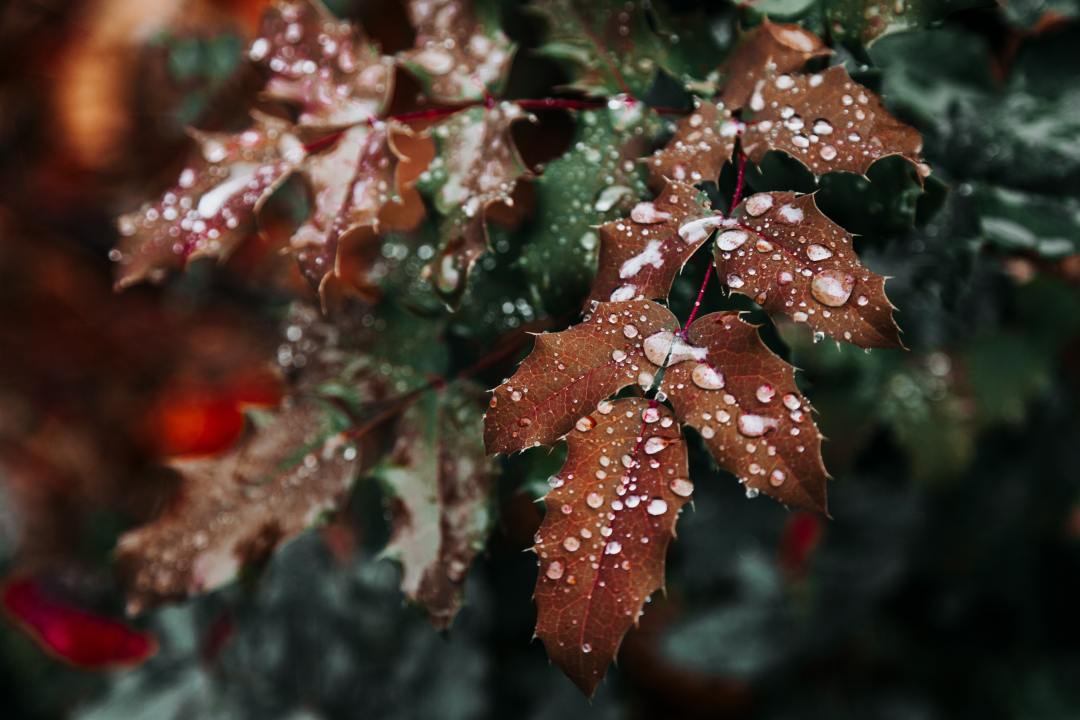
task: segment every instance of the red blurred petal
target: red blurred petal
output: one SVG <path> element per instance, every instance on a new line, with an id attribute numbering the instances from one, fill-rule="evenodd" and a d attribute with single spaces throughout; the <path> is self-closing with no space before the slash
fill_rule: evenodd
<path id="1" fill-rule="evenodd" d="M 50 597 L 36 578 L 18 578 L 8 582 L 3 589 L 3 603 L 6 613 L 45 651 L 68 664 L 87 669 L 101 669 L 139 664 L 157 652 L 157 642 L 152 634 L 135 629 L 118 620 L 93 614 Z"/>
<path id="2" fill-rule="evenodd" d="M 800 578 L 804 576 L 813 552 L 819 543 L 823 531 L 822 522 L 818 515 L 806 512 L 796 512 L 791 515 L 785 525 L 780 542 L 778 562 L 783 571 L 791 578 Z"/>

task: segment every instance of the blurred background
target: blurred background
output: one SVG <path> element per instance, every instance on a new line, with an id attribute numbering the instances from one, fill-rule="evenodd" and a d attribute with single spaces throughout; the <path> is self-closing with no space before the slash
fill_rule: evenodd
<path id="1" fill-rule="evenodd" d="M 243 56 L 265 4 L 262 0 L 9 0 L 0 7 L 0 569 L 7 578 L 0 634 L 0 715 L 6 718 L 611 718 L 710 717 L 795 719 L 1079 718 L 1080 714 L 1080 27 L 1080 4 L 1066 0 L 1032 0 L 958 10 L 933 29 L 893 34 L 866 48 L 839 47 L 839 60 L 923 134 L 934 174 L 922 190 L 900 163 L 880 162 L 863 178 L 826 177 L 817 200 L 826 213 L 857 234 L 864 263 L 886 276 L 909 352 L 862 351 L 767 327 L 767 339 L 798 366 L 825 436 L 832 519 L 791 512 L 765 499 L 751 500 L 692 443 L 695 506 L 683 515 L 668 561 L 667 592 L 655 596 L 591 705 L 533 643 L 535 559 L 524 553 L 541 516 L 535 498 L 559 460 L 533 451 L 505 463 L 495 532 L 468 577 L 466 605 L 448 634 L 434 631 L 421 610 L 402 603 L 398 566 L 377 557 L 388 534 L 386 500 L 376 484 L 360 482 L 343 517 L 288 544 L 257 574 L 219 592 L 128 621 L 109 559 L 119 533 L 154 516 L 176 488 L 162 458 L 226 448 L 243 430 L 240 401 L 273 400 L 278 389 L 265 369 L 289 298 L 310 293 L 271 241 L 253 235 L 225 265 L 200 264 L 160 285 L 112 292 L 113 221 L 173 181 L 190 147 L 184 128 L 229 129 L 239 126 L 262 81 Z M 458 342 L 485 347 L 516 328 L 557 324 L 576 290 L 536 303 L 495 258 L 476 277 L 471 303 L 449 327 Z M 769 0 L 740 7 L 718 2 L 705 13 L 717 43 L 729 45 L 738 26 L 766 14 L 825 32 L 819 0 Z M 403 11 L 393 1 L 335 0 L 332 11 L 360 21 L 389 53 L 411 43 Z M 804 172 L 772 156 L 747 178 L 752 189 L 815 189 Z M 559 84 L 558 70 L 522 52 L 510 88 L 536 98 L 535 88 Z M 526 48 L 536 44 L 536 23 L 505 2 L 506 32 Z M 689 307 L 707 258 L 698 257 L 675 286 L 673 306 Z M 750 306 L 712 292 L 710 308 Z M 496 254 L 516 253 L 509 231 Z M 513 365 L 481 378 L 490 388 Z"/>

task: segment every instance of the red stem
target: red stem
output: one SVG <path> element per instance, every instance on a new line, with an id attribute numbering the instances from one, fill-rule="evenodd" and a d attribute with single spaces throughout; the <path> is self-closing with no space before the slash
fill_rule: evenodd
<path id="1" fill-rule="evenodd" d="M 745 173 L 747 158 L 744 152 L 740 149 L 738 152 L 738 162 L 737 181 L 731 205 L 729 209 L 729 214 L 733 213 L 735 208 L 741 200 L 745 185 Z"/>

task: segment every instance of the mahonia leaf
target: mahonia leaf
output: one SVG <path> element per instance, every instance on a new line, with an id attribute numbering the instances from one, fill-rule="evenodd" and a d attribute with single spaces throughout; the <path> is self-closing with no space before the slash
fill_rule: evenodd
<path id="1" fill-rule="evenodd" d="M 428 138 L 414 133 L 405 126 L 393 122 L 357 125 L 342 132 L 334 147 L 323 153 L 309 156 L 302 171 L 313 191 L 313 206 L 309 218 L 294 233 L 291 242 L 303 272 L 315 286 L 324 292 L 327 281 L 347 279 L 349 286 L 364 296 L 375 293 L 377 283 L 367 279 L 360 268 L 344 273 L 342 246 L 347 243 L 362 244 L 378 248 L 377 233 L 390 230 L 413 230 L 423 219 L 425 210 L 422 199 L 412 184 L 435 153 Z"/>
<path id="2" fill-rule="evenodd" d="M 606 223 L 599 228 L 601 243 L 599 269 L 587 302 L 620 301 L 639 299 L 666 299 L 675 278 L 692 255 L 707 239 L 721 219 L 712 214 L 707 202 L 698 199 L 699 193 L 693 186 L 670 180 L 653 201 L 639 202 L 626 218 Z"/>
<path id="3" fill-rule="evenodd" d="M 535 593 L 538 612 L 536 634 L 544 643 L 548 654 L 586 694 L 592 695 L 631 625 L 636 623 L 646 599 L 664 583 L 665 554 L 679 513 L 691 494 L 686 445 L 669 409 L 642 398 L 626 398 L 600 404 L 567 435 L 568 453 L 565 464 L 550 483 L 554 486 L 546 498 L 546 516 L 537 533 L 535 546 L 540 568 Z"/>
<path id="4" fill-rule="evenodd" d="M 188 261 L 202 257 L 226 258 L 251 229 L 258 210 L 275 189 L 281 185 L 306 155 L 303 145 L 285 122 L 257 113 L 253 127 L 237 135 L 192 132 L 202 151 L 180 174 L 176 184 L 164 193 L 161 199 L 119 218 L 120 242 L 109 256 L 119 265 L 116 286 L 122 288 L 146 279 L 159 281 L 168 269 L 184 267 Z"/>
<path id="5" fill-rule="evenodd" d="M 650 28 L 643 1 L 637 0 L 619 1 L 611 0 L 537 0 L 531 4 L 548 21 L 549 31 L 545 42 L 537 52 L 571 66 L 574 78 L 570 87 L 592 95 L 607 96 L 626 94 L 632 97 L 644 97 L 654 83 L 659 58 L 664 55 L 664 43 Z"/>
<path id="6" fill-rule="evenodd" d="M 502 90 L 514 53 L 514 46 L 498 27 L 498 18 L 490 4 L 481 0 L 479 13 L 471 0 L 410 0 L 407 5 L 408 14 L 416 32 L 416 48 L 399 53 L 403 66 L 419 79 L 429 97 L 438 102 L 455 102 L 481 99 Z"/>
<path id="7" fill-rule="evenodd" d="M 299 123 L 303 126 L 343 126 L 355 124 L 377 116 L 384 111 L 393 90 L 394 72 L 393 58 L 381 55 L 350 23 L 336 19 L 319 0 L 277 0 L 264 16 L 259 35 L 249 47 L 249 57 L 255 62 L 266 66 L 271 72 L 264 92 L 269 98 L 295 104 L 300 108 Z"/>
<path id="8" fill-rule="evenodd" d="M 531 176 L 531 172 L 519 155 L 511 133 L 512 125 L 519 120 L 533 118 L 512 102 L 502 102 L 489 107 L 477 107 L 458 112 L 432 129 L 439 152 L 424 175 L 423 188 L 432 194 L 435 207 L 444 216 L 441 221 L 442 246 L 424 273 L 432 278 L 435 289 L 450 306 L 459 302 L 467 286 L 468 275 L 476 261 L 488 248 L 486 217 L 490 206 L 495 204 L 512 205 L 512 193 L 519 179 Z"/>
<path id="9" fill-rule="evenodd" d="M 813 58 L 827 56 L 832 52 L 816 35 L 795 24 L 775 24 L 766 19 L 761 24 L 747 34 L 721 67 L 721 72 L 725 80 L 721 100 L 728 109 L 735 110 L 741 108 L 747 104 L 767 68 L 772 68 L 778 73 L 788 73 L 799 70 Z"/>
<path id="10" fill-rule="evenodd" d="M 549 163 L 534 183 L 536 190 L 535 220 L 524 235 L 519 264 L 545 297 L 555 302 L 556 295 L 573 297 L 575 301 L 586 291 L 594 273 L 599 238 L 595 226 L 628 213 L 638 199 L 647 195 L 644 168 L 636 161 L 650 149 L 653 137 L 661 130 L 661 120 L 641 102 L 630 107 L 618 101 L 611 107 L 580 111 L 577 115 L 576 131 L 570 147 L 563 155 Z"/>
<path id="11" fill-rule="evenodd" d="M 923 27 L 951 12 L 969 8 L 992 5 L 991 0 L 826 0 L 823 4 L 827 23 L 835 40 L 855 40 L 866 46 L 889 34 Z M 1011 9 L 1016 3 L 1005 3 Z"/>
<path id="12" fill-rule="evenodd" d="M 388 463 L 378 474 L 396 500 L 393 509 L 393 534 L 384 554 L 400 561 L 403 567 L 402 589 L 410 599 L 425 606 L 436 628 L 448 628 L 460 606 L 464 577 L 475 556 L 484 545 L 492 520 L 488 505 L 494 477 L 493 464 L 485 455 L 482 439 L 481 390 L 473 385 L 455 383 L 427 394 L 403 414 L 397 426 L 397 440 Z"/>
<path id="13" fill-rule="evenodd" d="M 852 80 L 843 67 L 835 66 L 817 74 L 803 75 L 769 72 L 756 85 L 749 103 L 754 118 L 747 120 L 741 144 L 750 160 L 759 164 L 769 150 L 781 150 L 796 159 L 817 176 L 840 170 L 863 175 L 876 160 L 893 155 L 900 156 L 915 165 L 921 178 L 929 174 L 929 168 L 921 160 L 922 139 L 917 131 L 894 118 L 875 94 Z"/>
<path id="14" fill-rule="evenodd" d="M 661 389 L 669 399 L 680 422 L 695 428 L 718 463 L 741 479 L 750 497 L 763 492 L 786 504 L 822 512 L 826 510 L 826 473 L 821 456 L 821 435 L 813 421 L 809 404 L 800 394 L 794 380 L 794 368 L 773 353 L 761 341 L 756 327 L 740 320 L 737 313 L 719 312 L 698 318 L 688 329 L 687 341 L 693 347 L 707 351 L 701 360 L 693 359 L 672 364 L 664 373 Z"/>
<path id="15" fill-rule="evenodd" d="M 707 181 L 716 181 L 723 166 L 731 159 L 740 129 L 739 125 L 722 101 L 717 103 L 695 99 L 695 110 L 678 122 L 675 133 L 665 147 L 655 152 L 647 161 L 650 174 L 650 184 L 659 188 L 667 178 L 694 184 Z"/>
<path id="16" fill-rule="evenodd" d="M 788 316 L 796 322 L 805 323 L 815 331 L 865 347 L 901 347 L 897 326 L 892 317 L 893 307 L 884 293 L 885 279 L 862 266 L 852 247 L 852 236 L 817 209 L 813 195 L 799 195 L 790 191 L 753 194 L 736 208 L 733 217 L 737 224 L 719 233 L 715 246 L 715 261 L 718 275 L 731 289 L 748 296 L 772 314 Z"/>
<path id="17" fill-rule="evenodd" d="M 665 356 L 657 357 L 654 346 L 656 336 L 670 336 L 679 329 L 676 319 L 667 308 L 650 301 L 599 303 L 589 319 L 564 331 L 537 335 L 533 351 L 522 362 L 513 376 L 495 389 L 485 420 L 485 446 L 489 454 L 511 452 L 554 442 L 576 425 L 583 428 L 592 421 L 585 415 L 600 402 L 622 388 L 636 383 L 647 389 L 652 386 L 655 373 Z"/>
<path id="18" fill-rule="evenodd" d="M 214 589 L 233 579 L 244 564 L 262 561 L 274 547 L 315 523 L 325 513 L 335 509 L 349 489 L 362 463 L 370 464 L 375 447 L 364 447 L 367 437 L 351 438 L 342 433 L 349 425 L 348 419 L 321 400 L 296 400 L 279 411 L 268 424 L 253 430 L 238 446 L 221 456 L 177 461 L 171 466 L 180 474 L 182 483 L 178 498 L 157 520 L 122 535 L 117 545 L 117 562 L 129 580 L 129 610 L 133 613 L 160 602 Z"/>

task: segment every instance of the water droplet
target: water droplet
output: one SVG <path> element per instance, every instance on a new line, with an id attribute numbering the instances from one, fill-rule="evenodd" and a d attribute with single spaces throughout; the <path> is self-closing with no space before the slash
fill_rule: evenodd
<path id="1" fill-rule="evenodd" d="M 812 244 L 807 247 L 806 252 L 807 256 L 811 261 L 816 262 L 827 259 L 833 256 L 833 252 L 825 246 L 818 244 Z"/>
<path id="2" fill-rule="evenodd" d="M 838 307 L 844 305 L 851 295 L 854 285 L 854 276 L 839 270 L 825 270 L 815 275 L 811 283 L 811 292 L 814 298 L 823 304 L 832 307 Z"/>
<path id="3" fill-rule="evenodd" d="M 723 218 L 716 216 L 711 216 L 690 221 L 681 225 L 678 231 L 679 236 L 686 242 L 690 244 L 694 244 L 704 241 L 712 231 L 715 228 L 723 224 Z"/>
<path id="4" fill-rule="evenodd" d="M 836 158 L 837 154 L 836 148 L 832 145 L 826 144 L 819 149 L 819 155 L 823 160 L 830 161 Z"/>
<path id="5" fill-rule="evenodd" d="M 572 536 L 568 536 L 563 540 L 563 545 L 566 550 L 570 552 L 574 552 L 579 549 L 580 545 L 580 541 L 576 538 Z"/>
<path id="6" fill-rule="evenodd" d="M 644 422 L 649 424 L 654 423 L 660 418 L 660 413 L 657 407 L 648 407 L 642 411 L 642 418 Z"/>
<path id="7" fill-rule="evenodd" d="M 694 384 L 703 389 L 712 390 L 720 389 L 724 387 L 724 375 L 705 363 L 701 363 L 696 366 L 692 372 L 691 377 Z"/>
<path id="8" fill-rule="evenodd" d="M 645 442 L 643 448 L 645 453 L 649 455 L 653 455 L 658 453 L 670 445 L 674 440 L 667 438 L 656 436 L 648 438 Z"/>
<path id="9" fill-rule="evenodd" d="M 575 425 L 576 429 L 581 432 L 587 432 L 594 428 L 597 422 L 590 416 L 584 416 L 577 421 Z"/>
<path id="10" fill-rule="evenodd" d="M 605 547 L 604 553 L 607 555 L 615 555 L 621 552 L 622 547 L 620 542 L 614 540 L 607 543 Z"/>
<path id="11" fill-rule="evenodd" d="M 587 643 L 583 643 L 581 647 L 582 652 L 586 654 L 591 653 L 592 649 L 592 648 L 591 644 Z"/>
<path id="12" fill-rule="evenodd" d="M 740 230 L 727 230 L 719 235 L 716 241 L 717 246 L 723 251 L 733 251 L 745 243 L 749 236 L 747 232 Z"/>
<path id="13" fill-rule="evenodd" d="M 639 333 L 638 329 L 633 325 L 627 325 L 623 327 L 623 332 L 624 336 L 631 339 L 636 337 Z"/>
<path id="14" fill-rule="evenodd" d="M 690 345 L 670 331 L 661 331 L 644 340 L 643 347 L 645 354 L 649 361 L 656 365 L 663 366 L 669 366 L 688 359 L 703 359 L 707 354 L 707 349 L 695 347 Z"/>
<path id="15" fill-rule="evenodd" d="M 603 505 L 603 500 L 602 496 L 595 492 L 591 492 L 586 498 L 586 502 L 591 508 L 596 509 Z"/>
<path id="16" fill-rule="evenodd" d="M 759 437 L 765 434 L 768 430 L 776 428 L 778 424 L 778 420 L 769 417 L 753 414 L 744 414 L 739 416 L 737 423 L 738 429 L 740 433 L 747 437 Z"/>
<path id="17" fill-rule="evenodd" d="M 619 349 L 615 349 L 611 354 L 612 360 L 616 362 L 621 362 L 626 359 L 627 355 L 623 350 Z"/>
<path id="18" fill-rule="evenodd" d="M 781 486 L 785 481 L 786 477 L 784 472 L 778 469 L 772 471 L 770 478 L 770 484 L 775 487 Z"/>
<path id="19" fill-rule="evenodd" d="M 824 119 L 817 119 L 814 123 L 812 128 L 814 133 L 822 136 L 831 134 L 834 129 L 831 123 Z"/>
<path id="20" fill-rule="evenodd" d="M 781 220 L 789 224 L 796 224 L 803 221 L 804 217 L 803 211 L 799 208 L 789 204 L 785 204 L 779 209 L 778 214 Z"/>
<path id="21" fill-rule="evenodd" d="M 757 389 L 755 394 L 758 400 L 763 403 L 767 403 L 771 401 L 775 395 L 776 392 L 772 385 L 768 384 L 762 384 Z"/>
<path id="22" fill-rule="evenodd" d="M 560 579 L 564 573 L 564 566 L 561 561 L 555 560 L 550 563 L 546 571 L 546 575 L 549 579 L 556 580 Z"/>
<path id="23" fill-rule="evenodd" d="M 748 214 L 755 217 L 760 216 L 772 207 L 773 203 L 773 199 L 771 195 L 767 193 L 756 193 L 746 200 L 745 208 Z"/>
<path id="24" fill-rule="evenodd" d="M 790 410 L 796 410 L 800 408 L 801 402 L 798 397 L 798 396 L 793 393 L 788 393 L 783 396 L 782 401 L 785 406 Z"/>
<path id="25" fill-rule="evenodd" d="M 610 413 L 614 407 L 612 403 L 608 400 L 604 400 L 597 404 L 597 411 L 602 414 L 606 415 Z"/>
<path id="26" fill-rule="evenodd" d="M 791 75 L 784 74 L 777 77 L 775 81 L 776 89 L 785 90 L 792 88 L 795 82 Z"/>
<path id="27" fill-rule="evenodd" d="M 670 213 L 658 210 L 652 202 L 639 202 L 631 211 L 631 219 L 637 223 L 646 224 L 652 224 L 665 221 L 671 217 Z"/>
<path id="28" fill-rule="evenodd" d="M 660 498 L 653 498 L 646 507 L 646 512 L 651 515 L 656 516 L 664 515 L 668 508 L 667 502 Z"/>
<path id="29" fill-rule="evenodd" d="M 668 484 L 673 493 L 681 497 L 688 497 L 692 494 L 694 487 L 693 483 L 689 479 L 683 478 L 675 478 Z"/>
<path id="30" fill-rule="evenodd" d="M 744 280 L 740 276 L 736 274 L 729 274 L 726 278 L 726 282 L 728 286 L 734 289 L 738 289 L 744 286 L 745 284 Z"/>

